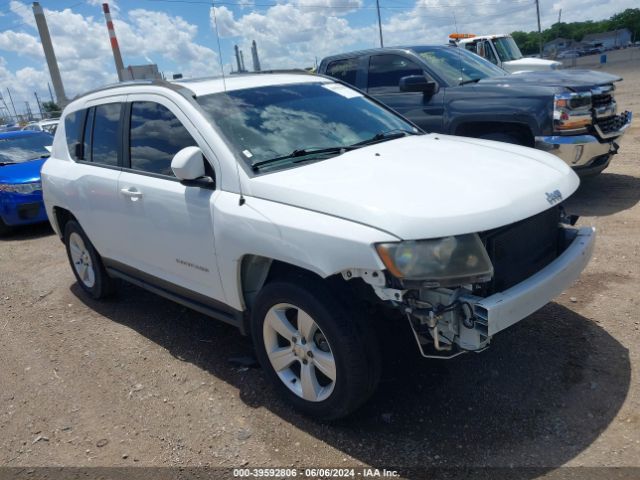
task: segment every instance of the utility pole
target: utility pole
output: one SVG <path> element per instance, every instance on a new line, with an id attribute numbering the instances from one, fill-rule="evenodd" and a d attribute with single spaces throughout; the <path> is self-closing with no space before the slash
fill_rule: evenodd
<path id="1" fill-rule="evenodd" d="M 62 109 L 68 102 L 65 93 L 61 77 L 52 43 L 43 9 L 38 2 L 33 2 L 33 11 L 37 27 L 48 66 L 51 78 L 59 105 Z"/>
<path id="2" fill-rule="evenodd" d="M 50 97 L 50 99 L 51 103 L 55 103 L 54 100 L 52 92 L 50 83 L 48 81 L 47 85 Z"/>
<path id="3" fill-rule="evenodd" d="M 7 113 L 9 118 L 12 116 L 10 110 L 7 105 L 1 92 L 0 93 L 0 100 L 2 103 L 2 108 L 4 111 L 5 109 Z"/>
<path id="4" fill-rule="evenodd" d="M 123 75 L 124 67 L 115 31 L 112 20 L 108 3 L 103 3 L 102 5 L 109 34 L 112 49 L 116 68 L 119 81 L 122 82 L 123 80 Z"/>
<path id="5" fill-rule="evenodd" d="M 537 23 L 538 24 L 539 44 L 539 52 L 541 59 L 542 57 L 543 52 L 542 35 L 541 28 L 540 13 L 539 0 L 536 0 Z"/>
<path id="6" fill-rule="evenodd" d="M 28 101 L 25 101 L 26 113 L 26 114 L 28 121 L 32 121 L 33 119 L 33 115 L 31 110 L 30 105 Z"/>
<path id="7" fill-rule="evenodd" d="M 378 21 L 379 29 L 380 47 L 383 48 L 384 46 L 383 42 L 383 38 L 381 22 L 381 18 L 379 0 L 376 0 L 376 5 Z"/>
<path id="8" fill-rule="evenodd" d="M 41 119 L 45 119 L 44 118 L 43 112 L 40 100 L 38 96 L 37 92 L 34 91 L 34 95 L 36 99 L 38 107 L 40 114 Z"/>
<path id="9" fill-rule="evenodd" d="M 14 113 L 15 117 L 16 117 L 16 121 L 18 120 L 18 116 L 9 88 L 7 86 L 7 90 L 9 97 Z"/>

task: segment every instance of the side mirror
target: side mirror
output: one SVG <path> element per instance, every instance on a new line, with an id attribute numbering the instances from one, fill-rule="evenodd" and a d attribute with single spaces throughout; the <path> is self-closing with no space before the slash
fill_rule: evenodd
<path id="1" fill-rule="evenodd" d="M 176 153 L 171 162 L 171 169 L 176 177 L 181 180 L 195 180 L 204 176 L 205 176 L 205 171 L 204 158 L 202 152 L 199 147 L 193 146 L 184 148 Z"/>
<path id="2" fill-rule="evenodd" d="M 399 84 L 400 91 L 405 92 L 423 92 L 427 96 L 433 96 L 437 91 L 437 85 L 435 82 L 428 80 L 426 76 L 422 75 L 409 75 L 401 78 Z"/>

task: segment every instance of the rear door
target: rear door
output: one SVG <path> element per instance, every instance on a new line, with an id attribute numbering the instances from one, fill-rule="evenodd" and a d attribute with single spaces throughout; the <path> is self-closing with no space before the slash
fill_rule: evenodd
<path id="1" fill-rule="evenodd" d="M 118 224 L 119 218 L 114 206 L 118 198 L 117 189 L 121 166 L 121 119 L 124 96 L 117 96 L 94 102 L 76 116 L 78 137 L 76 145 L 69 145 L 70 153 L 77 164 L 74 170 L 75 179 L 69 196 L 74 214 L 101 256 L 108 257 L 114 255 L 119 233 Z"/>
<path id="2" fill-rule="evenodd" d="M 121 217 L 123 263 L 134 270 L 133 275 L 143 274 L 149 282 L 166 286 L 174 291 L 176 286 L 185 290 L 179 294 L 189 296 L 189 292 L 195 292 L 209 299 L 224 300 L 216 261 L 213 230 L 214 226 L 213 207 L 217 191 L 196 186 L 184 186 L 173 174 L 170 161 L 177 152 L 188 146 L 199 146 L 203 149 L 204 140 L 184 113 L 172 102 L 158 95 L 129 95 L 124 125 L 124 167 L 118 183 L 118 207 Z M 210 176 L 216 177 L 212 167 L 207 163 Z"/>
<path id="3" fill-rule="evenodd" d="M 397 54 L 371 55 L 368 63 L 367 86 L 367 93 L 387 105 L 419 126 L 426 131 L 438 132 L 442 131 L 443 117 L 444 88 L 439 88 L 438 92 L 430 96 L 420 92 L 400 92 L 399 83 L 401 78 L 412 75 L 426 75 L 432 80 L 422 67 L 410 58 Z"/>

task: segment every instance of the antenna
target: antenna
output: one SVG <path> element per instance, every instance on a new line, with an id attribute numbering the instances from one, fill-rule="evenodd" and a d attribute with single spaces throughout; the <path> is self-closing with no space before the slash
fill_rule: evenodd
<path id="1" fill-rule="evenodd" d="M 460 73 L 460 81 L 462 81 L 462 55 L 460 50 L 458 50 L 459 71 Z M 459 34 L 456 16 L 455 14 L 455 10 L 452 9 L 452 13 L 454 22 L 455 30 L 457 35 Z M 457 48 L 465 48 L 465 46 L 461 47 L 458 43 Z"/>
<path id="2" fill-rule="evenodd" d="M 220 65 L 223 83 L 223 89 L 226 94 L 226 80 L 224 72 L 224 68 L 222 60 L 222 56 L 219 33 L 217 21 L 217 17 L 215 9 L 215 2 L 212 2 L 212 6 L 215 29 L 216 29 L 216 37 L 218 49 Z M 239 206 L 245 205 L 245 199 L 243 194 L 241 181 L 240 176 L 240 172 L 239 163 L 237 159 L 235 159 L 236 167 L 236 171 L 238 182 L 239 196 Z"/>
<path id="3" fill-rule="evenodd" d="M 212 2 L 212 8 L 214 20 L 215 30 L 216 28 L 216 37 L 219 56 L 219 61 L 220 65 L 224 91 L 226 92 L 226 80 L 224 71 L 224 67 L 222 59 L 221 45 L 220 42 L 219 31 L 217 21 L 217 17 L 215 7 L 215 2 Z"/>

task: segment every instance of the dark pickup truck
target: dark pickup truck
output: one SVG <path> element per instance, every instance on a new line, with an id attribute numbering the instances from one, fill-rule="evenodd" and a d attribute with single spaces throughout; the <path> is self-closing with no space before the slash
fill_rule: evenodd
<path id="1" fill-rule="evenodd" d="M 582 175 L 599 173 L 606 168 L 619 147 L 618 142 L 631 123 L 632 113 L 625 111 L 619 114 L 614 96 L 615 83 L 622 78 L 601 72 L 578 70 L 510 74 L 474 54 L 453 46 L 417 46 L 411 47 L 373 49 L 332 56 L 322 60 L 318 72 L 353 85 L 401 114 L 426 131 L 494 140 L 534 147 L 555 154 Z"/>

